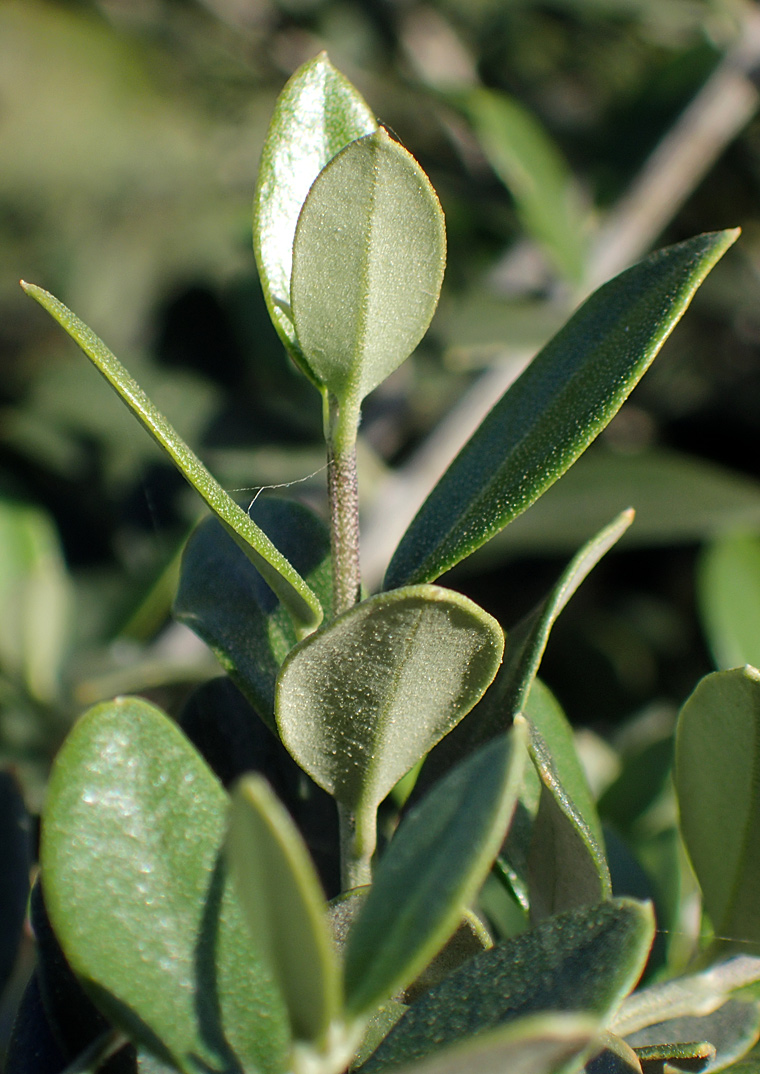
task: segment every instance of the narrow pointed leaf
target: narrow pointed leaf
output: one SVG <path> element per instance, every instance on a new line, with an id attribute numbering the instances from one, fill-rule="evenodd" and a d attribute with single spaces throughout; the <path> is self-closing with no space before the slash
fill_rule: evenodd
<path id="1" fill-rule="evenodd" d="M 559 912 L 584 905 L 591 905 L 611 896 L 611 884 L 601 827 L 590 790 L 576 750 L 572 728 L 553 696 L 543 684 L 535 682 L 526 711 L 526 718 L 530 728 L 529 751 L 542 785 L 538 811 L 533 823 L 527 868 L 531 920 L 536 921 Z"/>
<path id="2" fill-rule="evenodd" d="M 276 689 L 276 719 L 281 738 L 294 757 L 316 782 L 346 806 L 374 823 L 374 811 L 398 780 L 475 705 L 495 675 L 503 652 L 503 634 L 497 622 L 469 599 L 442 587 L 420 586 L 377 595 L 349 610 L 295 648 L 283 663 Z"/>
<path id="3" fill-rule="evenodd" d="M 504 93 L 478 87 L 470 91 L 457 102 L 468 117 L 492 167 L 514 198 L 523 226 L 545 249 L 559 270 L 571 281 L 580 283 L 584 265 L 584 225 L 571 171 L 557 147 L 535 117 L 518 101 Z"/>
<path id="4" fill-rule="evenodd" d="M 288 1049 L 287 1016 L 272 977 L 257 954 L 225 870 L 222 852 L 229 798 L 199 755 L 173 723 L 157 709 L 141 699 L 125 698 L 94 707 L 75 724 L 53 767 L 43 819 L 41 862 L 45 899 L 55 933 L 75 974 L 107 1017 L 137 1043 L 188 1074 L 195 1074 L 204 1063 L 211 1069 L 244 1069 L 250 1074 L 282 1074 Z"/>
<path id="5" fill-rule="evenodd" d="M 218 660 L 274 732 L 274 692 L 276 676 L 285 657 L 299 640 L 289 615 L 254 566 L 215 517 L 204 519 L 192 533 L 183 552 L 179 584 L 173 607 L 175 617 L 195 631 L 211 647 Z M 259 500 L 248 512 L 316 594 L 329 617 L 332 604 L 329 533 L 319 518 L 304 506 L 291 501 L 269 498 Z"/>
<path id="6" fill-rule="evenodd" d="M 480 547 L 532 504 L 577 459 L 613 417 L 672 331 L 706 275 L 739 235 L 736 230 L 703 235 L 655 253 L 603 286 L 583 304 L 563 329 L 546 346 L 499 401 L 441 479 L 406 532 L 392 560 L 384 583 L 386 588 L 432 580 Z"/>
<path id="7" fill-rule="evenodd" d="M 508 727 L 517 713 L 523 711 L 539 669 L 550 633 L 558 617 L 580 585 L 603 556 L 621 538 L 633 521 L 634 513 L 629 509 L 622 512 L 579 550 L 545 598 L 509 632 L 504 660 L 493 683 L 481 701 L 453 732 L 444 739 L 427 758 L 416 786 L 418 794 L 433 783 L 463 756 Z"/>
<path id="8" fill-rule="evenodd" d="M 485 952 L 454 973 L 410 1007 L 362 1069 L 363 1074 L 412 1063 L 454 1043 L 529 1015 L 550 1012 L 578 1012 L 596 1016 L 603 1024 L 611 1018 L 624 996 L 633 988 L 645 963 L 655 928 L 650 906 L 625 899 L 612 899 L 594 907 L 587 907 L 555 916 L 540 925 Z"/>
<path id="9" fill-rule="evenodd" d="M 580 1014 L 543 1014 L 524 1018 L 485 1033 L 477 1034 L 469 1040 L 445 1049 L 422 1061 L 401 1069 L 396 1074 L 474 1074 L 505 1074 L 552 1074 L 556 1071 L 561 1070 L 594 1042 L 598 1029 L 598 1023 L 594 1018 Z"/>
<path id="10" fill-rule="evenodd" d="M 503 840 L 516 802 L 526 758 L 524 730 L 516 729 L 508 736 L 500 736 L 451 772 L 405 818 L 381 860 L 368 895 L 350 931 L 345 957 L 346 1006 L 351 1013 L 362 1015 L 414 980 L 457 928 L 465 909 L 480 887 Z"/>
<path id="11" fill-rule="evenodd" d="M 299 214 L 311 186 L 328 161 L 350 142 L 373 132 L 379 126 L 372 112 L 357 90 L 331 63 L 324 52 L 299 68 L 279 95 L 263 149 L 254 201 L 253 235 L 255 252 L 264 296 L 274 325 L 290 354 L 307 375 L 313 376 L 303 358 L 295 332 L 290 305 L 293 243 Z"/>
<path id="12" fill-rule="evenodd" d="M 444 220 L 440 205 L 428 178 L 412 156 L 382 129 L 349 144 L 323 169 L 310 190 L 299 219 L 294 242 L 291 299 L 298 341 L 313 375 L 344 405 L 356 406 L 412 353 L 427 329 L 437 303 L 444 273 L 446 245 Z"/>
<path id="13" fill-rule="evenodd" d="M 679 804 L 681 831 L 717 936 L 729 942 L 760 944 L 760 902 L 757 895 L 760 884 L 760 785 L 756 776 L 760 762 L 760 672 L 750 667 L 710 674 L 700 682 L 680 712 L 676 735 L 675 786 Z"/>
<path id="14" fill-rule="evenodd" d="M 55 297 L 35 285 L 22 282 L 23 289 L 51 314 L 79 346 L 172 461 L 186 480 L 199 494 L 289 611 L 301 633 L 314 629 L 322 619 L 322 610 L 317 597 L 264 533 L 222 487 L 154 405 L 118 360 L 92 330 Z"/>
<path id="15" fill-rule="evenodd" d="M 262 776 L 243 777 L 233 794 L 227 852 L 240 900 L 254 944 L 266 960 L 276 979 L 288 1010 L 293 1034 L 296 1039 L 320 1045 L 341 1010 L 341 981 L 336 954 L 327 920 L 327 905 L 306 847 L 289 815 Z"/>

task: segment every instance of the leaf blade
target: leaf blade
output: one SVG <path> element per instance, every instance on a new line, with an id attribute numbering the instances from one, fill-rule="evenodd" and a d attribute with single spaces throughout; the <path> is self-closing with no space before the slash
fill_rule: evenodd
<path id="1" fill-rule="evenodd" d="M 431 581 L 481 546 L 533 503 L 579 457 L 617 411 L 681 317 L 702 280 L 738 236 L 738 230 L 704 235 L 653 254 L 599 289 L 583 305 L 497 403 L 425 502 L 403 537 L 389 565 L 384 584 L 386 590 L 414 582 Z"/>

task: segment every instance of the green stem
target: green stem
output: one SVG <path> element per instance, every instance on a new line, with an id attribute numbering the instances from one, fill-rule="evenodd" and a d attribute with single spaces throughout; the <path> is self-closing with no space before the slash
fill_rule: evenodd
<path id="1" fill-rule="evenodd" d="M 341 891 L 371 884 L 372 880 L 371 862 L 376 842 L 376 815 L 364 817 L 338 802 L 341 867 Z"/>
<path id="2" fill-rule="evenodd" d="M 359 503 L 356 458 L 356 435 L 358 424 L 358 412 L 347 406 L 342 407 L 331 393 L 326 399 L 325 420 L 328 457 L 328 491 L 331 539 L 334 607 L 335 616 L 347 610 L 359 601 L 361 588 L 359 546 Z"/>

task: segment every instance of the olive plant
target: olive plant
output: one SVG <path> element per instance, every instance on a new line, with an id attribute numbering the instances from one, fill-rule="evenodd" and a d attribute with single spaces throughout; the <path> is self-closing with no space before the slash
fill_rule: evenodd
<path id="1" fill-rule="evenodd" d="M 53 767 L 42 822 L 39 882 L 31 899 L 39 962 L 19 1009 L 8 1061 L 9 1072 L 138 1070 L 146 1074 L 339 1074 L 342 1070 L 461 1074 L 478 1072 L 697 1070 L 729 1065 L 750 1050 L 760 1031 L 760 1002 L 745 990 L 760 980 L 760 959 L 748 948 L 735 958 L 728 940 L 760 944 L 758 786 L 754 775 L 760 727 L 760 674 L 751 669 L 718 673 L 700 685 L 680 716 L 676 774 L 683 834 L 716 936 L 680 977 L 650 954 L 656 926 L 652 904 L 617 892 L 598 815 L 565 715 L 537 674 L 551 626 L 584 577 L 630 526 L 634 511 L 625 510 L 580 550 L 542 602 L 505 636 L 501 624 L 471 600 L 436 581 L 525 510 L 568 469 L 617 412 L 682 315 L 703 279 L 737 237 L 737 230 L 702 235 L 651 255 L 593 293 L 506 392 L 440 480 L 395 550 L 379 592 L 368 595 L 361 584 L 356 446 L 363 400 L 415 351 L 433 316 L 444 276 L 446 239 L 442 208 L 420 164 L 379 123 L 358 92 L 321 54 L 294 73 L 277 102 L 263 152 L 254 204 L 254 246 L 266 304 L 285 351 L 322 398 L 328 493 L 327 521 L 295 500 L 261 498 L 246 511 L 229 496 L 98 337 L 56 298 L 33 284 L 23 286 L 69 333 L 211 509 L 186 543 L 174 612 L 209 644 L 229 677 L 209 684 L 177 723 L 142 697 L 119 697 L 85 712 L 70 731 Z M 733 787 L 723 798 L 716 790 L 716 772 Z"/>

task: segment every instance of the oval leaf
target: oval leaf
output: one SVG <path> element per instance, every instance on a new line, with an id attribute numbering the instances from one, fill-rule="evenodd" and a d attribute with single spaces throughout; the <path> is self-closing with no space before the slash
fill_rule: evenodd
<path id="1" fill-rule="evenodd" d="M 532 504 L 576 460 L 612 418 L 645 371 L 688 306 L 701 281 L 739 235 L 736 230 L 700 236 L 655 253 L 603 286 L 583 304 L 563 329 L 545 347 L 499 401 L 441 479 L 406 532 L 390 564 L 384 585 L 388 589 L 409 583 L 431 581 L 476 550 Z"/>
<path id="2" fill-rule="evenodd" d="M 482 883 L 505 836 L 521 784 L 526 755 L 524 730 L 517 729 L 489 744 L 448 774 L 404 819 L 381 860 L 368 895 L 350 931 L 345 956 L 345 981 L 347 1010 L 361 1016 L 415 979 L 457 928 L 464 911 Z"/>
<path id="3" fill-rule="evenodd" d="M 322 1047 L 331 1024 L 340 1014 L 342 995 L 338 962 L 327 919 L 327 905 L 307 849 L 287 811 L 261 776 L 245 776 L 237 786 L 233 794 L 227 845 L 228 856 L 242 906 L 253 940 L 275 976 L 288 1009 L 294 1038 Z"/>
<path id="4" fill-rule="evenodd" d="M 221 486 L 134 380 L 124 367 L 92 330 L 55 297 L 37 286 L 22 281 L 22 288 L 51 314 L 79 346 L 132 412 L 166 453 L 182 475 L 201 497 L 289 611 L 301 635 L 317 627 L 322 618 L 322 609 L 316 596 L 267 536 Z"/>
<path id="5" fill-rule="evenodd" d="M 42 828 L 41 864 L 46 903 L 55 932 L 71 966 L 97 1004 L 127 1035 L 182 1071 L 197 1073 L 198 1065 L 282 1074 L 287 1056 L 287 1017 L 273 980 L 257 953 L 225 873 L 222 852 L 229 799 L 214 776 L 178 728 L 156 708 L 141 699 L 124 698 L 95 707 L 77 722 L 56 759 L 49 786 Z"/>
<path id="6" fill-rule="evenodd" d="M 704 902 L 717 936 L 740 943 L 750 941 L 760 944 L 760 902 L 757 895 L 760 884 L 760 785 L 756 776 L 760 762 L 760 672 L 749 667 L 714 673 L 704 678 L 684 705 L 679 716 L 676 735 L 675 781 L 683 837 L 703 894 Z"/>
<path id="7" fill-rule="evenodd" d="M 189 537 L 182 556 L 179 585 L 174 603 L 174 616 L 198 634 L 212 649 L 218 660 L 274 732 L 274 688 L 279 666 L 298 640 L 291 618 L 254 566 L 215 517 L 204 519 Z M 321 520 L 309 509 L 291 501 L 271 498 L 257 500 L 248 513 L 292 564 L 315 593 L 329 615 L 332 604 L 329 534 Z"/>
<path id="8" fill-rule="evenodd" d="M 298 341 L 314 376 L 349 410 L 356 410 L 363 399 L 412 353 L 427 329 L 437 303 L 445 266 L 445 226 L 438 199 L 424 172 L 410 154 L 381 129 L 348 145 L 324 168 L 310 190 L 299 219 L 294 242 L 291 300 Z"/>
<path id="9" fill-rule="evenodd" d="M 471 709 L 493 679 L 503 653 L 503 634 L 496 620 L 462 595 L 436 586 L 418 586 L 374 596 L 351 609 L 293 649 L 282 666 L 276 689 L 276 719 L 283 743 L 311 777 L 341 803 L 374 823 L 374 810 L 404 774 Z"/>
<path id="10" fill-rule="evenodd" d="M 262 152 L 254 201 L 253 233 L 254 247 L 262 288 L 272 321 L 288 351 L 305 373 L 312 377 L 297 342 L 290 305 L 293 242 L 299 214 L 311 186 L 328 161 L 350 142 L 376 130 L 378 125 L 373 113 L 356 89 L 331 63 L 324 52 L 297 70 L 279 95 Z"/>
<path id="11" fill-rule="evenodd" d="M 555 916 L 535 928 L 478 955 L 421 998 L 401 1018 L 362 1069 L 363 1074 L 416 1061 L 454 1043 L 528 1015 L 549 1012 L 584 1012 L 606 1022 L 636 983 L 645 963 L 655 928 L 651 906 L 624 899 L 613 899 L 594 907 L 587 907 Z"/>

